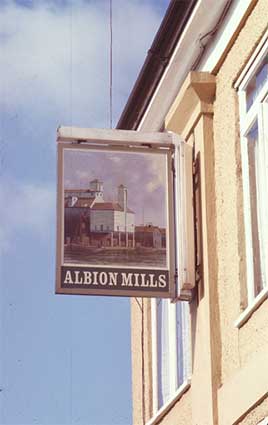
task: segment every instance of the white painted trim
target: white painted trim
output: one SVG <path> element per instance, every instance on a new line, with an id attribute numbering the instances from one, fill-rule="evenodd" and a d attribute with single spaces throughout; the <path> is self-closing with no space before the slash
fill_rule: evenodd
<path id="1" fill-rule="evenodd" d="M 169 110 L 180 88 L 196 59 L 200 53 L 200 47 L 199 40 L 202 35 L 210 31 L 216 24 L 228 0 L 203 0 L 199 0 L 189 20 L 186 25 L 167 67 L 154 93 L 139 125 L 138 130 L 160 129 Z M 208 9 L 210 12 L 208 15 Z"/>
<path id="2" fill-rule="evenodd" d="M 265 418 L 260 422 L 256 425 L 268 425 L 268 417 Z"/>
<path id="3" fill-rule="evenodd" d="M 191 353 L 189 349 L 190 345 L 189 314 L 189 309 L 188 304 L 184 303 L 182 305 L 182 312 L 181 331 L 178 336 L 177 321 L 177 310 L 176 303 L 173 303 L 168 300 L 161 300 L 167 308 L 167 327 L 166 331 L 168 332 L 168 357 L 166 366 L 168 367 L 168 392 L 170 398 L 162 407 L 158 408 L 159 402 L 158 397 L 159 395 L 158 362 L 162 360 L 158 358 L 158 328 L 157 330 L 158 320 L 157 305 L 158 299 L 155 298 L 151 300 L 152 351 L 152 391 L 153 413 L 153 418 L 158 417 L 174 399 L 178 400 L 178 395 L 180 395 L 181 391 L 185 384 L 190 382 L 191 366 Z M 178 337 L 182 338 L 183 344 L 183 363 L 184 367 L 183 374 L 184 379 L 182 384 L 178 387 L 178 371 L 177 366 L 179 361 L 177 347 L 178 341 Z"/>
<path id="4" fill-rule="evenodd" d="M 268 122 L 267 124 L 268 118 L 268 94 L 267 97 L 262 104 L 261 119 L 261 128 L 262 134 L 261 136 L 263 141 L 262 145 L 263 149 L 262 153 L 265 159 L 263 163 L 263 193 L 265 193 L 262 200 L 266 206 L 268 195 Z M 265 283 L 268 288 L 268 255 L 267 251 L 268 241 L 268 217 L 267 206 L 265 209 L 263 206 L 262 210 L 263 214 L 262 218 L 263 222 L 263 244 L 264 244 L 263 248 L 263 252 L 265 264 L 266 276 Z"/>
<path id="5" fill-rule="evenodd" d="M 246 261 L 247 281 L 248 295 L 248 299 L 253 300 L 254 298 L 254 276 L 253 261 L 250 260 L 253 259 L 253 245 L 251 229 L 252 224 L 251 223 L 250 200 L 250 189 L 249 174 L 248 153 L 247 138 L 241 136 L 241 146 L 242 168 L 242 174 L 243 194 L 244 200 L 243 204 L 243 208 L 245 231 L 245 239 Z"/>
<path id="6" fill-rule="evenodd" d="M 240 89 L 246 85 L 249 79 L 253 74 L 255 70 L 254 61 L 255 63 L 256 59 L 259 55 L 259 53 L 262 57 L 263 52 L 267 49 L 268 37 L 268 29 L 263 36 L 257 47 L 240 75 L 234 85 L 235 90 L 236 89 L 240 86 Z M 257 64 L 259 64 L 259 60 L 258 59 Z"/>
<path id="7" fill-rule="evenodd" d="M 159 410 L 156 415 L 147 422 L 146 421 L 146 425 L 156 425 L 163 416 L 165 416 L 168 412 L 174 405 L 190 387 L 191 381 L 190 379 L 187 379 L 179 388 L 176 392 L 174 396 L 174 397 L 162 406 Z"/>
<path id="8" fill-rule="evenodd" d="M 252 0 L 235 0 L 232 4 L 228 16 L 224 21 L 222 27 L 216 35 L 214 42 L 211 44 L 205 53 L 198 69 L 200 71 L 212 72 L 217 65 L 220 61 L 226 49 L 236 30 L 239 26 L 241 21 L 246 13 L 252 2 Z"/>
<path id="9" fill-rule="evenodd" d="M 253 410 L 256 405 L 261 403 L 268 395 L 267 387 L 268 365 L 267 359 L 268 357 L 268 347 L 264 340 L 262 346 L 257 348 L 255 353 L 253 349 L 252 355 L 242 366 L 235 370 L 233 372 L 223 383 L 217 390 L 218 408 L 218 415 L 219 421 L 218 425 L 234 425 L 240 423 L 245 414 Z M 256 420 L 250 423 L 252 424 L 257 425 Z M 262 402 L 266 405 L 266 401 Z"/>
<path id="10" fill-rule="evenodd" d="M 241 328 L 246 322 L 250 317 L 260 306 L 268 297 L 268 289 L 267 287 L 262 290 L 254 300 L 240 315 L 238 319 L 234 322 L 234 326 L 237 328 Z"/>
<path id="11" fill-rule="evenodd" d="M 197 4 L 182 34 L 170 61 L 153 95 L 138 127 L 138 130 L 148 131 L 160 129 L 169 110 L 186 77 L 200 53 L 201 49 L 199 41 L 202 36 L 210 31 L 215 27 L 224 8 L 228 0 L 200 0 Z M 236 32 L 250 5 L 253 0 L 235 0 L 221 28 L 219 28 L 218 33 L 204 57 L 202 64 L 197 70 L 210 72 L 215 68 L 224 53 L 225 49 L 230 42 L 234 33 Z"/>
<path id="12" fill-rule="evenodd" d="M 240 136 L 243 186 L 245 235 L 246 253 L 247 285 L 249 306 L 242 314 L 236 323 L 243 323 L 249 318 L 252 313 L 252 306 L 259 305 L 259 299 L 262 300 L 262 295 L 267 290 L 268 270 L 268 257 L 266 251 L 268 236 L 267 228 L 268 220 L 267 211 L 264 206 L 267 200 L 267 188 L 268 184 L 267 177 L 267 167 L 268 161 L 266 149 L 266 136 L 267 128 L 264 113 L 268 114 L 268 109 L 266 105 L 268 89 L 268 81 L 266 81 L 247 112 L 246 105 L 246 89 L 250 79 L 254 76 L 264 57 L 268 50 L 267 30 L 266 37 L 260 47 L 254 52 L 253 57 L 242 73 L 243 79 L 239 78 L 240 85 L 235 87 L 238 89 L 239 101 L 240 123 Z M 262 232 L 260 240 L 260 255 L 263 289 L 256 298 L 255 293 L 253 253 L 252 228 L 251 217 L 250 190 L 247 133 L 256 120 L 258 127 L 258 147 L 256 161 L 256 165 L 258 174 L 257 179 L 257 188 L 258 224 Z"/>
<path id="13" fill-rule="evenodd" d="M 153 412 L 157 412 L 158 408 L 158 372 L 157 367 L 158 361 L 157 348 L 158 344 L 157 337 L 157 300 L 158 299 L 155 298 L 151 299 L 151 321 L 152 343 L 152 386 Z"/>
<path id="14" fill-rule="evenodd" d="M 267 95 L 268 91 L 268 81 L 266 81 L 264 85 L 254 100 L 254 101 L 249 110 L 247 112 L 245 107 L 246 101 L 246 96 L 245 91 L 240 91 L 240 88 L 239 91 L 239 96 L 241 104 L 240 117 L 240 125 L 241 133 L 245 134 L 250 128 L 252 125 L 257 116 L 259 111 L 258 111 L 260 103 L 262 103 Z M 267 48 L 268 50 L 268 45 Z"/>
<path id="15" fill-rule="evenodd" d="M 258 214 L 258 218 L 260 226 L 262 232 L 262 236 L 259 241 L 260 245 L 260 249 L 262 262 L 262 278 L 263 286 L 267 288 L 268 282 L 268 259 L 267 252 L 268 236 L 267 229 L 268 225 L 267 202 L 267 188 L 268 182 L 266 170 L 267 164 L 267 157 L 266 155 L 267 151 L 266 146 L 267 138 L 265 141 L 265 127 L 268 117 L 268 113 L 267 102 L 263 102 L 260 106 L 259 115 L 258 115 L 260 130 L 259 129 L 260 135 L 259 140 L 260 138 L 258 161 L 258 174 L 259 182 L 258 203 L 260 207 Z M 268 92 L 268 85 L 267 87 L 267 94 Z"/>

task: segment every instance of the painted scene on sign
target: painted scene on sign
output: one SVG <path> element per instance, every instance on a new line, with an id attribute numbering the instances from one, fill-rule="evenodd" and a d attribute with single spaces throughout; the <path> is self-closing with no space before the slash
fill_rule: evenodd
<path id="1" fill-rule="evenodd" d="M 64 197 L 64 263 L 71 265 L 78 264 L 85 265 L 148 268 L 167 268 L 167 242 L 168 238 L 167 201 L 168 186 L 167 171 L 167 159 L 165 154 L 115 151 L 106 151 L 87 149 L 64 149 L 63 164 L 64 173 L 63 177 Z"/>

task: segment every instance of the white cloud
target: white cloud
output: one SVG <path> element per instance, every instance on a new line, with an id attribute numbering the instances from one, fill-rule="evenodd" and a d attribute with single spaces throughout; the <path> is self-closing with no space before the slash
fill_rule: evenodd
<path id="1" fill-rule="evenodd" d="M 59 117 L 68 121 L 62 124 L 72 124 L 88 126 L 108 126 L 109 102 L 109 1 L 89 2 L 78 0 L 65 7 L 52 7 L 52 2 L 44 1 L 34 2 L 34 8 L 21 7 L 10 1 L 0 8 L 0 58 L 1 68 L 5 70 L 1 77 L 1 100 L 7 108 L 26 108 L 34 114 L 39 110 L 53 114 L 57 112 Z M 152 40 L 152 36 L 155 32 L 159 23 L 159 18 L 153 6 L 148 3 L 137 0 L 126 1 L 118 0 L 114 4 L 113 18 L 114 85 L 113 89 L 115 105 L 114 109 L 119 112 L 124 103 Z"/>
<path id="2" fill-rule="evenodd" d="M 87 171 L 77 170 L 75 171 L 77 178 L 77 179 L 82 180 L 87 182 L 87 184 L 89 184 L 88 177 L 88 173 Z"/>
<path id="3" fill-rule="evenodd" d="M 163 157 L 154 155 L 151 160 L 150 163 L 150 171 L 152 176 L 152 180 L 146 185 L 146 189 L 151 193 L 155 191 L 160 188 L 165 188 L 166 186 L 167 181 L 166 172 L 165 162 L 163 161 Z"/>
<path id="4" fill-rule="evenodd" d="M 47 233 L 51 228 L 51 224 L 55 214 L 55 191 L 53 187 L 42 185 L 37 185 L 29 184 L 23 185 L 13 181 L 6 181 L 0 185 L 0 201 L 1 207 L 0 220 L 1 224 L 0 231 L 0 251 L 7 251 L 10 247 L 16 235 L 25 230 L 38 237 L 43 239 L 47 237 Z"/>
<path id="5" fill-rule="evenodd" d="M 33 7 L 23 7 L 10 0 L 0 3 L 0 64 L 2 71 L 0 79 L 0 116 L 5 120 L 1 130 L 1 136 L 8 147 L 5 159 L 6 174 L 14 169 L 13 182 L 1 183 L 0 190 L 1 212 L 0 245 L 7 248 L 14 234 L 26 228 L 31 232 L 42 237 L 48 229 L 53 217 L 55 190 L 52 186 L 30 184 L 29 180 L 40 179 L 39 170 L 29 173 L 27 182 L 18 184 L 15 180 L 15 173 L 21 176 L 25 168 L 33 169 L 32 164 L 38 164 L 42 155 L 43 149 L 53 148 L 53 157 L 47 165 L 50 178 L 52 174 L 50 167 L 54 167 L 55 134 L 57 125 L 73 125 L 89 127 L 108 127 L 109 119 L 109 1 L 95 1 L 75 0 L 69 1 L 69 5 L 59 7 L 55 6 L 56 0 L 36 0 Z M 160 15 L 150 1 L 134 0 L 118 0 L 113 2 L 113 71 L 114 125 L 125 103 L 160 21 Z M 23 157 L 22 161 L 13 162 L 9 156 L 14 154 L 15 147 L 17 157 Z M 120 165 L 120 158 L 114 155 L 114 166 Z M 81 180 L 85 179 L 86 175 L 81 175 Z M 49 161 L 46 155 L 43 161 Z M 14 167 L 8 167 L 11 161 Z"/>

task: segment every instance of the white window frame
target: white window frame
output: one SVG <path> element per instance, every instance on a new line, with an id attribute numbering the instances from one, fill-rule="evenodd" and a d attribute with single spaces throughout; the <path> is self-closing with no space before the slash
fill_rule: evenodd
<path id="1" fill-rule="evenodd" d="M 265 418 L 259 422 L 258 423 L 257 425 L 268 425 L 268 417 Z"/>
<path id="2" fill-rule="evenodd" d="M 264 113 L 268 118 L 268 79 L 264 84 L 251 105 L 247 111 L 246 96 L 246 88 L 250 80 L 255 74 L 259 66 L 268 52 L 268 40 L 261 44 L 258 53 L 254 55 L 254 60 L 251 59 L 250 65 L 239 79 L 239 85 L 234 86 L 238 88 L 240 121 L 240 133 L 243 187 L 244 217 L 246 252 L 247 287 L 248 295 L 248 306 L 242 317 L 235 325 L 238 326 L 245 322 L 252 312 L 252 307 L 256 308 L 260 305 L 259 300 L 264 300 L 268 294 L 267 281 L 268 283 L 268 260 L 267 249 L 263 248 L 262 253 L 264 266 L 263 273 L 263 287 L 259 294 L 255 295 L 253 259 L 253 251 L 251 218 L 250 205 L 250 189 L 248 159 L 247 142 L 247 134 L 256 121 L 258 125 L 258 138 L 259 158 L 261 158 L 259 172 L 259 200 L 262 204 L 267 202 L 268 188 L 268 147 L 267 143 L 268 139 L 268 124 L 264 117 Z M 262 213 L 259 217 L 260 225 L 262 232 L 262 237 L 260 242 L 264 247 L 268 247 L 268 221 L 267 214 L 262 207 L 258 213 Z"/>
<path id="3" fill-rule="evenodd" d="M 169 363 L 171 367 L 169 373 L 169 387 L 170 398 L 165 401 L 163 405 L 159 407 L 158 393 L 159 395 L 158 387 L 159 383 L 158 376 L 158 366 L 161 359 L 158 359 L 158 341 L 157 318 L 157 305 L 158 299 L 154 298 L 151 301 L 151 315 L 152 337 L 152 380 L 153 412 L 153 418 L 145 425 L 152 425 L 173 405 L 190 386 L 191 366 L 190 332 L 190 321 L 189 304 L 184 301 L 184 310 L 181 327 L 182 334 L 181 336 L 186 347 L 183 354 L 184 358 L 183 362 L 185 366 L 184 375 L 184 379 L 181 385 L 177 385 L 177 336 L 176 303 L 167 300 L 162 300 L 168 305 L 168 332 L 169 336 L 168 341 L 168 345 Z"/>

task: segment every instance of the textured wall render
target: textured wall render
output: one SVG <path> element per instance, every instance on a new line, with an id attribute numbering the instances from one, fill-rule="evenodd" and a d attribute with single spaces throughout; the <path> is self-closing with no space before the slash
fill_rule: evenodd
<path id="1" fill-rule="evenodd" d="M 216 100 L 214 106 L 214 137 L 217 231 L 218 275 L 218 279 L 220 314 L 220 327 L 222 347 L 221 378 L 223 385 L 234 375 L 237 370 L 244 367 L 268 342 L 268 327 L 267 300 L 259 308 L 240 330 L 234 327 L 234 322 L 238 317 L 241 311 L 241 307 L 244 303 L 244 288 L 246 284 L 245 261 L 245 248 L 242 207 L 243 203 L 240 148 L 238 100 L 237 91 L 233 88 L 233 84 L 252 54 L 268 25 L 268 0 L 259 0 L 238 36 L 233 46 L 229 52 L 217 76 Z M 254 422 L 240 422 L 244 424 L 249 424 Z M 245 387 L 240 390 L 245 391 Z"/>

